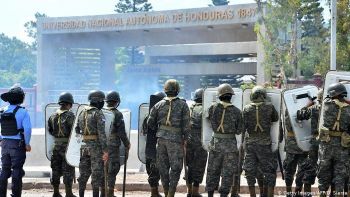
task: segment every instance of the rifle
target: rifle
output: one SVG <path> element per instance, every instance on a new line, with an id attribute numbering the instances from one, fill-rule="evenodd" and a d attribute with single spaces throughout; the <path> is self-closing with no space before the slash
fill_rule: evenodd
<path id="1" fill-rule="evenodd" d="M 188 179 L 188 170 L 187 161 L 187 157 L 186 150 L 187 152 L 186 145 L 187 144 L 183 143 L 183 149 L 184 155 L 183 162 L 185 173 L 184 178 L 182 179 L 186 180 L 186 185 L 187 185 L 189 184 Z"/>
<path id="2" fill-rule="evenodd" d="M 108 197 L 108 184 L 107 186 L 108 182 L 108 160 L 104 162 L 104 180 L 105 184 L 104 185 L 105 193 L 105 197 Z"/>
<path id="3" fill-rule="evenodd" d="M 127 167 L 128 153 L 129 149 L 128 151 L 126 147 L 125 148 L 125 153 L 124 164 L 124 168 L 123 183 L 123 189 L 122 196 L 125 197 L 126 181 L 126 175 Z"/>

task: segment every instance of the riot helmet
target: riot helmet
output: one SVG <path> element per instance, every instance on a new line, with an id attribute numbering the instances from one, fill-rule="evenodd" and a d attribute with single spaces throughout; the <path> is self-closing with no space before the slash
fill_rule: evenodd
<path id="1" fill-rule="evenodd" d="M 58 102 L 58 104 L 65 103 L 73 104 L 74 102 L 74 100 L 72 94 L 68 92 L 62 92 L 59 97 Z"/>
<path id="2" fill-rule="evenodd" d="M 104 105 L 105 94 L 102 91 L 98 90 L 94 90 L 90 91 L 90 92 L 88 96 L 88 99 L 90 103 L 90 105 L 99 108 L 97 109 L 102 109 Z"/>
<path id="3" fill-rule="evenodd" d="M 223 101 L 227 101 L 227 102 L 231 100 L 232 96 L 233 94 L 234 96 L 234 92 L 233 89 L 230 84 L 225 83 L 220 85 L 219 85 L 218 89 L 218 93 L 217 93 L 219 97 L 219 99 Z"/>
<path id="4" fill-rule="evenodd" d="M 170 79 L 166 81 L 164 85 L 164 92 L 165 92 L 167 96 L 177 96 L 180 90 L 180 86 L 177 80 L 173 79 Z"/>
<path id="5" fill-rule="evenodd" d="M 252 93 L 251 91 L 250 97 L 251 101 L 256 102 L 261 102 L 265 100 L 267 96 L 266 89 L 264 87 L 260 86 L 256 86 L 252 89 Z"/>
<path id="6" fill-rule="evenodd" d="M 200 88 L 195 91 L 193 100 L 196 102 L 201 103 L 202 102 L 203 92 L 204 94 L 204 89 Z"/>
<path id="7" fill-rule="evenodd" d="M 8 103 L 15 105 L 23 103 L 25 95 L 25 94 L 22 88 L 18 86 L 15 86 L 11 88 L 10 89 L 8 92 L 1 94 L 1 99 L 6 102 L 10 102 Z"/>
<path id="8" fill-rule="evenodd" d="M 346 97 L 347 95 L 347 91 L 345 86 L 344 85 L 344 84 L 337 82 L 339 83 L 334 83 L 329 86 L 327 91 L 328 95 L 332 98 L 339 97 Z"/>
<path id="9" fill-rule="evenodd" d="M 166 94 L 163 92 L 156 92 L 152 95 L 159 97 L 160 99 L 164 99 L 162 98 L 166 97 Z"/>
<path id="10" fill-rule="evenodd" d="M 114 91 L 109 91 L 106 96 L 106 97 L 105 101 L 107 102 L 107 106 L 110 107 L 118 107 L 120 103 L 120 97 L 118 92 Z"/>

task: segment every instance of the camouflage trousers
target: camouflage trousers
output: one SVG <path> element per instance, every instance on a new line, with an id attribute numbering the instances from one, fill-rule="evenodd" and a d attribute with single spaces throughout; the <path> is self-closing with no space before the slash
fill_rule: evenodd
<path id="1" fill-rule="evenodd" d="M 229 194 L 231 187 L 233 184 L 233 177 L 238 174 L 238 152 L 218 152 L 210 149 L 207 170 L 206 187 L 207 191 L 215 191 L 218 187 L 219 189 L 219 194 L 220 193 L 224 195 L 225 195 Z M 221 176 L 221 185 L 220 189 L 219 186 L 220 178 Z"/>
<path id="2" fill-rule="evenodd" d="M 285 176 L 285 180 L 286 186 L 292 186 L 294 180 L 294 176 L 296 172 L 296 174 L 295 183 L 297 187 L 302 187 L 303 185 L 303 180 L 305 176 L 305 164 L 307 161 L 308 155 L 307 153 L 297 154 L 290 153 L 286 152 L 286 158 L 283 163 L 283 167 Z"/>
<path id="3" fill-rule="evenodd" d="M 320 142 L 319 150 L 318 169 L 317 174 L 318 182 L 318 186 L 320 191 L 327 191 L 330 185 L 334 184 L 336 192 L 342 192 L 347 178 L 348 178 L 348 173 L 349 151 L 347 148 L 343 148 L 340 144 L 335 145 L 329 144 L 325 142 Z"/>
<path id="4" fill-rule="evenodd" d="M 250 144 L 246 144 L 246 149 L 244 163 L 243 168 L 245 171 L 246 178 L 247 180 L 248 186 L 255 186 L 256 178 L 263 176 L 264 181 L 264 186 L 271 187 L 275 187 L 276 181 L 276 172 L 278 164 L 277 157 L 276 153 L 272 152 L 271 145 Z M 259 169 L 261 173 L 259 176 Z"/>
<path id="5" fill-rule="evenodd" d="M 186 149 L 186 158 L 188 169 L 188 183 L 193 184 L 197 186 L 202 182 L 204 174 L 207 161 L 208 154 L 206 150 L 204 150 L 201 144 L 188 143 Z"/>
<path id="6" fill-rule="evenodd" d="M 159 171 L 157 165 L 156 159 L 150 158 L 146 158 L 146 169 L 148 176 L 148 182 L 151 187 L 158 187 L 159 185 L 160 176 Z"/>
<path id="7" fill-rule="evenodd" d="M 311 139 L 311 147 L 309 152 L 308 153 L 308 157 L 302 166 L 302 167 L 304 170 L 304 174 L 303 183 L 313 185 L 315 182 L 317 169 L 318 151 L 319 142 L 315 139 Z"/>
<path id="8" fill-rule="evenodd" d="M 168 189 L 168 187 L 170 191 L 176 191 L 176 189 L 180 176 L 183 166 L 183 156 L 184 156 L 182 143 L 174 142 L 171 141 L 160 138 L 158 139 L 157 150 L 157 163 L 160 175 L 163 188 Z"/>
<path id="9" fill-rule="evenodd" d="M 75 174 L 75 169 L 74 167 L 69 165 L 66 161 L 65 155 L 67 147 L 67 143 L 63 143 L 65 144 L 55 144 L 53 149 L 53 153 L 51 159 L 52 176 L 50 181 L 52 185 L 59 185 L 60 183 L 60 177 L 63 176 L 63 183 L 67 186 L 71 187 L 72 185 Z"/>
<path id="10" fill-rule="evenodd" d="M 120 161 L 119 146 L 113 146 L 108 148 L 110 149 L 109 154 L 108 165 L 107 186 L 111 188 L 114 188 L 116 180 L 116 177 L 120 170 L 120 165 L 121 167 Z M 112 149 L 113 151 L 110 150 Z"/>
<path id="11" fill-rule="evenodd" d="M 80 175 L 78 179 L 79 185 L 85 186 L 91 174 L 91 183 L 93 187 L 100 187 L 104 186 L 104 166 L 102 158 L 102 152 L 101 147 L 97 144 L 88 144 L 90 145 L 86 145 L 82 146 L 80 151 L 81 153 L 80 158 L 79 169 Z"/>

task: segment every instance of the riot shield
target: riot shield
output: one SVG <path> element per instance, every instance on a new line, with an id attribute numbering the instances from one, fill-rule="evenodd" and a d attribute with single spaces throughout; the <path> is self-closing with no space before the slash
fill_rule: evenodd
<path id="1" fill-rule="evenodd" d="M 139 106 L 138 125 L 138 157 L 141 162 L 145 164 L 146 162 L 146 157 L 145 153 L 146 145 L 147 135 L 143 129 L 143 124 L 148 115 L 149 111 L 149 105 L 148 103 L 144 103 Z"/>
<path id="2" fill-rule="evenodd" d="M 309 151 L 310 147 L 310 143 L 309 142 L 312 137 L 311 132 L 311 120 L 299 121 L 296 119 L 297 111 L 306 106 L 307 106 L 310 101 L 310 98 L 317 97 L 318 89 L 316 86 L 303 86 L 305 87 L 295 89 L 285 90 L 283 93 L 283 97 L 287 110 L 289 114 L 289 118 L 294 132 L 297 143 L 300 149 L 304 151 Z"/>
<path id="3" fill-rule="evenodd" d="M 80 157 L 80 151 L 81 145 L 83 145 L 82 139 L 82 135 L 76 133 L 75 129 L 78 123 L 78 118 L 81 113 L 83 113 L 84 109 L 89 106 L 87 105 L 80 105 L 77 110 L 76 117 L 77 117 L 74 122 L 74 125 L 72 129 L 71 135 L 70 135 L 68 147 L 66 153 L 66 159 L 68 163 L 72 166 L 77 167 L 79 167 Z M 102 109 L 103 112 L 105 117 L 105 129 L 106 137 L 108 138 L 109 136 L 111 127 L 114 119 L 114 115 L 111 111 L 106 109 Z M 127 125 L 127 122 L 125 122 L 125 125 Z"/>
<path id="4" fill-rule="evenodd" d="M 46 156 L 49 161 L 51 161 L 52 153 L 55 141 L 55 138 L 49 133 L 48 128 L 48 121 L 51 115 L 55 113 L 59 108 L 60 110 L 60 105 L 56 103 L 49 103 L 51 104 L 47 104 L 45 108 L 45 142 Z M 71 111 L 76 115 L 79 104 L 73 104 Z"/>
<path id="5" fill-rule="evenodd" d="M 217 96 L 217 88 L 208 88 L 204 90 L 203 98 L 203 102 L 202 131 L 201 139 L 202 141 L 202 145 L 205 150 L 209 151 L 209 150 L 208 146 L 211 140 L 213 134 L 213 130 L 210 123 L 208 119 L 208 111 L 211 105 L 219 101 L 218 97 Z M 242 110 L 242 97 L 243 93 L 241 89 L 237 88 L 233 88 L 235 95 L 234 94 L 231 101 L 234 106 L 235 106 L 239 109 Z M 241 135 L 236 135 L 237 145 L 238 149 L 241 146 L 242 142 L 242 135 L 240 134 Z"/>
<path id="6" fill-rule="evenodd" d="M 131 124 L 131 111 L 128 109 L 121 109 L 119 110 L 123 115 L 123 117 L 125 125 L 125 131 L 127 135 L 129 140 L 130 140 Z M 120 165 L 124 165 L 125 163 L 125 153 L 126 149 L 123 143 L 122 142 L 119 149 L 120 153 Z"/>
<path id="7" fill-rule="evenodd" d="M 327 90 L 329 86 L 330 85 L 334 83 L 340 82 L 344 84 L 346 88 L 348 93 L 346 99 L 349 100 L 350 98 L 350 72 L 343 72 L 333 71 L 329 71 L 326 76 L 325 82 L 324 84 L 323 101 L 327 96 Z M 323 124 L 324 120 L 323 121 L 323 116 L 324 112 L 322 107 L 321 109 L 322 109 L 321 111 L 318 128 L 321 128 Z"/>
<path id="8" fill-rule="evenodd" d="M 279 118 L 280 116 L 282 99 L 281 90 L 277 89 L 266 89 L 267 97 L 267 102 L 271 102 L 275 108 L 278 113 Z M 280 126 L 280 118 L 277 122 L 273 122 L 271 127 L 270 134 L 272 142 L 272 143 L 271 147 L 273 152 L 277 151 L 278 147 L 279 132 Z M 243 93 L 243 107 L 248 104 L 251 103 L 250 96 L 252 89 L 245 89 L 245 90 Z"/>

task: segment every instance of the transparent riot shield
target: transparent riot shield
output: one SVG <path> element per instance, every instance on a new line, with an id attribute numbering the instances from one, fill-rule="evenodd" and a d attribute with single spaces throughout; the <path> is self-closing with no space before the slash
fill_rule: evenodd
<path id="1" fill-rule="evenodd" d="M 68 149 L 67 147 L 66 156 L 67 163 L 75 167 L 79 167 L 80 157 L 80 149 L 83 144 L 82 139 L 82 135 L 76 133 L 75 129 L 78 123 L 78 119 L 80 114 L 84 112 L 85 108 L 89 106 L 87 105 L 80 105 L 77 110 L 77 113 L 69 140 Z M 111 127 L 114 119 L 114 115 L 111 111 L 106 109 L 102 109 L 103 112 L 105 117 L 105 129 L 106 137 L 108 138 L 109 136 Z M 127 124 L 126 121 L 125 124 Z"/>
<path id="2" fill-rule="evenodd" d="M 131 126 L 131 111 L 128 109 L 121 109 L 119 110 L 123 115 L 123 117 L 125 125 L 125 131 L 127 135 L 129 140 L 130 140 Z M 124 165 L 125 161 L 125 153 L 126 149 L 123 143 L 122 142 L 119 149 L 120 153 L 120 165 Z"/>
<path id="3" fill-rule="evenodd" d="M 147 135 L 143 129 L 143 124 L 148 115 L 149 111 L 149 105 L 148 103 L 144 103 L 139 106 L 138 125 L 138 157 L 141 162 L 145 164 L 146 162 L 146 157 L 145 153 L 146 145 Z"/>
<path id="4" fill-rule="evenodd" d="M 208 115 L 208 111 L 211 105 L 217 102 L 219 102 L 219 100 L 217 96 L 217 88 L 208 88 L 204 90 L 203 99 L 203 114 L 202 119 L 203 117 L 202 126 L 202 137 L 201 135 L 202 140 L 202 144 L 205 150 L 209 151 L 208 146 L 212 137 L 213 133 L 213 130 L 210 123 L 208 119 L 209 113 Z M 241 89 L 237 88 L 233 88 L 235 95 L 234 94 L 231 101 L 234 106 L 235 106 L 239 109 L 242 110 L 242 97 L 243 93 Z M 242 142 L 242 135 L 240 134 L 241 135 L 236 135 L 237 145 L 238 149 L 241 146 Z"/>
<path id="5" fill-rule="evenodd" d="M 309 151 L 310 147 L 310 139 L 312 138 L 311 131 L 311 120 L 303 121 L 299 121 L 296 119 L 297 111 L 306 106 L 307 106 L 310 101 L 310 98 L 317 97 L 318 89 L 316 86 L 303 86 L 305 87 L 295 89 L 285 90 L 283 93 L 283 97 L 289 116 L 298 146 L 304 151 Z"/>
<path id="6" fill-rule="evenodd" d="M 53 115 L 59 108 L 60 110 L 60 105 L 56 103 L 49 103 L 51 104 L 47 104 L 45 108 L 45 140 L 46 156 L 49 161 L 51 161 L 52 153 L 55 141 L 55 138 L 49 133 L 48 128 L 48 121 L 51 115 Z M 71 110 L 75 115 L 76 117 L 77 110 L 79 106 L 79 104 L 73 104 Z"/>
<path id="7" fill-rule="evenodd" d="M 325 82 L 324 84 L 323 101 L 327 96 L 327 90 L 330 85 L 334 83 L 340 82 L 344 84 L 346 88 L 348 93 L 346 99 L 349 100 L 350 98 L 350 72 L 343 72 L 333 71 L 329 71 L 326 76 Z M 323 119 L 323 115 L 324 113 L 323 108 L 321 108 L 322 109 L 321 111 L 318 128 L 322 128 L 320 127 L 322 126 L 324 121 Z"/>
<path id="8" fill-rule="evenodd" d="M 282 97 L 281 90 L 277 89 L 266 89 L 267 95 L 267 102 L 273 103 L 272 104 L 278 113 L 279 118 L 281 114 L 281 109 Z M 272 143 L 271 147 L 273 152 L 277 151 L 278 147 L 279 134 L 280 124 L 280 118 L 277 122 L 273 122 L 271 128 L 270 132 Z M 250 96 L 252 89 L 246 89 L 243 93 L 243 107 L 248 104 L 251 103 Z"/>

